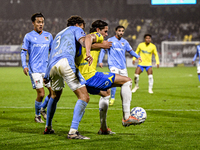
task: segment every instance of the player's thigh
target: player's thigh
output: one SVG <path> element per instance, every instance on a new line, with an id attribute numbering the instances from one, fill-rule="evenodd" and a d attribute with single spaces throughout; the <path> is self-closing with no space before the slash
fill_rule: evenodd
<path id="1" fill-rule="evenodd" d="M 149 75 L 153 74 L 153 70 L 151 66 L 150 66 L 146 68 L 147 74 Z"/>
<path id="2" fill-rule="evenodd" d="M 43 81 L 43 77 L 42 73 L 32 73 L 30 79 L 31 77 L 32 83 L 33 88 L 38 89 L 43 88 L 43 84 L 44 86 Z"/>
<path id="3" fill-rule="evenodd" d="M 135 74 L 141 74 L 142 73 L 144 68 L 141 67 L 143 66 L 137 66 L 136 71 L 135 69 Z"/>
<path id="4" fill-rule="evenodd" d="M 120 87 L 121 86 L 125 83 L 129 81 L 132 81 L 132 79 L 128 77 L 119 75 L 120 74 L 116 74 L 115 76 L 114 85 L 113 83 L 112 87 Z"/>
<path id="5" fill-rule="evenodd" d="M 110 72 L 117 74 L 121 73 L 120 72 L 119 69 L 115 67 L 111 67 L 110 70 Z"/>
<path id="6" fill-rule="evenodd" d="M 62 59 L 56 64 L 57 68 L 59 71 L 59 75 L 62 76 L 62 77 L 67 84 L 70 88 L 73 92 L 74 91 L 80 88 L 85 86 L 85 82 L 86 83 L 84 78 L 83 77 L 80 73 L 78 69 L 76 69 L 76 68 L 74 64 L 75 63 L 69 63 L 72 65 L 69 65 L 68 59 L 64 58 Z"/>
<path id="7" fill-rule="evenodd" d="M 128 77 L 128 74 L 127 69 L 119 69 L 119 73 L 120 75 Z"/>
<path id="8" fill-rule="evenodd" d="M 82 87 L 75 90 L 74 93 L 76 94 L 77 98 L 82 100 L 88 103 L 89 101 L 89 95 L 87 91 L 86 86 L 82 86 Z"/>

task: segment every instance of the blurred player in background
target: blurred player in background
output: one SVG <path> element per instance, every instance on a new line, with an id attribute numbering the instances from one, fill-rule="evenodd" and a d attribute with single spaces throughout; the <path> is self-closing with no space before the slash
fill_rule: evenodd
<path id="1" fill-rule="evenodd" d="M 44 79 L 46 80 L 51 79 L 51 85 L 53 92 L 50 99 L 48 103 L 47 112 L 47 119 L 44 134 L 51 134 L 55 132 L 52 128 L 52 120 L 57 107 L 57 103 L 59 100 L 66 82 L 70 88 L 76 95 L 78 99 L 75 106 L 74 110 L 72 123 L 68 135 L 68 139 L 90 139 L 87 137 L 83 136 L 79 134 L 78 129 L 79 123 L 81 120 L 85 111 L 85 109 L 89 101 L 89 96 L 87 90 L 85 86 L 85 80 L 82 76 L 79 71 L 75 66 L 75 59 L 76 51 L 82 46 L 86 47 L 86 54 L 85 58 L 90 65 L 93 60 L 90 54 L 90 49 L 92 42 L 91 35 L 85 36 L 83 29 L 85 26 L 85 22 L 81 17 L 77 16 L 71 16 L 68 20 L 67 27 L 58 33 L 53 41 L 51 53 L 49 60 L 47 70 Z"/>
<path id="2" fill-rule="evenodd" d="M 197 57 L 199 57 L 199 61 L 197 65 L 197 72 L 199 81 L 200 83 L 200 45 L 197 46 L 197 51 L 195 55 L 194 56 L 192 63 L 193 64 L 194 64 Z M 198 86 L 199 87 L 200 89 L 200 86 Z"/>
<path id="3" fill-rule="evenodd" d="M 102 62 L 105 54 L 107 50 L 108 58 L 108 64 L 110 72 L 124 76 L 126 76 L 128 77 L 127 69 L 126 68 L 126 59 L 125 54 L 126 52 L 130 53 L 133 57 L 135 57 L 141 61 L 141 60 L 140 56 L 135 53 L 132 49 L 132 48 L 126 39 L 123 38 L 123 33 L 124 35 L 125 30 L 124 26 L 117 26 L 115 29 L 115 36 L 112 37 L 107 40 L 111 42 L 112 42 L 112 46 L 108 49 L 105 50 L 103 49 L 102 48 L 99 57 L 99 65 L 102 69 L 103 68 L 103 64 Z M 115 100 L 116 87 L 112 87 L 114 88 L 111 88 L 111 96 L 110 105 L 113 105 Z"/>
<path id="4" fill-rule="evenodd" d="M 109 104 L 110 92 L 109 88 L 114 87 L 121 87 L 122 106 L 123 110 L 123 117 L 122 122 L 123 126 L 129 126 L 134 124 L 140 124 L 140 122 L 135 118 L 131 116 L 130 115 L 130 104 L 132 97 L 131 88 L 132 84 L 132 80 L 126 76 L 122 76 L 118 74 L 107 72 L 97 72 L 96 69 L 98 58 L 100 51 L 101 48 L 106 48 L 104 47 L 97 47 L 99 46 L 103 43 L 109 41 L 104 41 L 104 39 L 108 34 L 108 24 L 105 22 L 101 20 L 96 20 L 96 21 L 92 23 L 92 26 L 90 30 L 90 34 L 89 34 L 92 38 L 92 43 L 97 43 L 96 48 L 93 44 L 93 46 L 91 50 L 91 54 L 94 59 L 94 60 L 91 66 L 90 66 L 84 58 L 86 57 L 86 51 L 83 47 L 76 56 L 76 63 L 81 73 L 85 79 L 86 81 L 86 86 L 89 93 L 95 95 L 100 95 L 101 97 L 99 101 L 100 120 L 101 126 L 99 132 L 98 130 L 98 134 L 115 134 L 107 126 L 106 122 L 107 112 Z M 111 46 L 111 42 L 109 42 L 109 47 Z"/>
<path id="5" fill-rule="evenodd" d="M 29 74 L 33 88 L 34 89 L 36 89 L 37 95 L 37 97 L 35 101 L 35 122 L 41 123 L 45 123 L 44 122 L 41 118 L 40 112 L 42 114 L 45 120 L 46 120 L 46 113 L 45 109 L 46 107 L 51 94 L 50 95 L 51 91 L 50 83 L 45 84 L 45 87 L 47 87 L 49 91 L 49 95 L 45 98 L 44 102 L 42 103 L 45 93 L 43 81 L 43 78 L 47 67 L 48 55 L 50 51 L 53 38 L 50 32 L 43 31 L 44 23 L 44 18 L 43 14 L 39 13 L 35 13 L 31 18 L 34 29 L 34 30 L 26 34 L 23 40 L 21 55 L 21 58 L 23 70 L 24 74 L 28 76 L 28 74 Z M 28 68 L 26 62 L 26 58 L 27 52 L 29 57 Z"/>
<path id="6" fill-rule="evenodd" d="M 137 48 L 136 51 L 137 54 L 141 53 L 140 54 L 142 61 L 141 63 L 139 60 L 138 65 L 135 71 L 135 76 L 134 78 L 135 86 L 132 90 L 133 94 L 139 87 L 139 76 L 143 71 L 145 68 L 148 75 L 149 81 L 149 87 L 148 91 L 151 95 L 153 93 L 153 89 L 152 91 L 153 85 L 153 78 L 152 61 L 152 54 L 156 55 L 155 56 L 156 64 L 157 64 L 157 68 L 159 68 L 159 58 L 156 47 L 155 45 L 151 43 L 151 35 L 149 34 L 145 34 L 144 37 L 145 42 L 140 43 Z M 135 59 L 133 56 L 133 62 L 131 63 L 135 64 Z"/>

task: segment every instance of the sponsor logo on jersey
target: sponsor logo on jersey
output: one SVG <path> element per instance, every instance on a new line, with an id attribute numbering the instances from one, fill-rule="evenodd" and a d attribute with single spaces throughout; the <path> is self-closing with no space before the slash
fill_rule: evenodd
<path id="1" fill-rule="evenodd" d="M 109 85 L 109 81 L 106 81 L 105 84 L 106 86 Z"/>
<path id="2" fill-rule="evenodd" d="M 45 40 L 48 41 L 49 41 L 49 37 L 45 37 Z"/>
<path id="3" fill-rule="evenodd" d="M 152 53 L 144 50 L 142 50 L 142 52 L 147 54 L 151 54 Z"/>
<path id="4" fill-rule="evenodd" d="M 98 33 L 95 34 L 100 37 L 101 35 Z"/>

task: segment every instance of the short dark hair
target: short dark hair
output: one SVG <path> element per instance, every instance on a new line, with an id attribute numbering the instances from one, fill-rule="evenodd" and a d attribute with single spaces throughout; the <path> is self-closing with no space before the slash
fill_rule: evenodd
<path id="1" fill-rule="evenodd" d="M 145 40 L 146 36 L 152 37 L 151 36 L 151 34 L 145 34 L 144 37 Z"/>
<path id="2" fill-rule="evenodd" d="M 85 28 L 85 22 L 80 16 L 74 15 L 70 17 L 67 21 L 67 27 L 70 26 L 75 26 L 76 24 L 80 25 L 83 24 Z"/>
<path id="3" fill-rule="evenodd" d="M 96 29 L 99 28 L 101 30 L 105 28 L 105 26 L 107 26 L 109 25 L 105 22 L 101 20 L 97 20 L 93 22 L 90 29 L 90 33 L 95 32 L 96 32 Z"/>
<path id="4" fill-rule="evenodd" d="M 43 17 L 45 19 L 44 15 L 43 14 L 39 12 L 40 13 L 37 13 L 33 14 L 31 18 L 32 22 L 35 22 L 37 16 L 38 17 Z"/>
<path id="5" fill-rule="evenodd" d="M 116 32 L 119 28 L 123 28 L 125 31 L 125 27 L 121 25 L 120 25 L 116 27 L 115 30 Z"/>

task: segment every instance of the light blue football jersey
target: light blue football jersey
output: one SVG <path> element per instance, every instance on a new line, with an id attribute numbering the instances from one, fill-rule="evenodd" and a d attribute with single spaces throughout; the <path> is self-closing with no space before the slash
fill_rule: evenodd
<path id="1" fill-rule="evenodd" d="M 51 33 L 44 31 L 40 34 L 34 30 L 26 34 L 23 40 L 22 48 L 20 49 L 28 51 L 29 57 L 28 67 L 29 69 L 29 73 L 45 73 L 46 71 L 48 60 L 48 55 L 51 48 L 51 45 L 53 41 L 53 37 L 52 37 Z M 27 67 L 25 59 L 22 59 L 22 66 L 23 68 Z M 25 55 L 27 54 L 22 52 L 21 55 Z"/>
<path id="2" fill-rule="evenodd" d="M 195 55 L 194 56 L 193 61 L 195 61 L 197 57 L 200 57 L 200 45 L 197 46 L 197 51 Z M 200 63 L 200 58 L 199 60 L 199 65 Z"/>
<path id="3" fill-rule="evenodd" d="M 76 72 L 75 61 L 76 49 L 80 48 L 80 43 L 78 42 L 80 38 L 85 37 L 85 32 L 79 27 L 73 26 L 69 26 L 71 27 L 68 27 L 59 32 L 54 39 L 52 46 L 51 53 L 49 58 L 48 67 L 45 76 L 45 78 L 48 78 L 51 68 L 61 59 L 66 57 L 69 63 L 69 64 L 74 72 Z"/>
<path id="4" fill-rule="evenodd" d="M 126 51 L 130 53 L 133 56 L 137 58 L 139 57 L 132 49 L 132 48 L 126 39 L 122 38 L 119 40 L 114 36 L 110 38 L 107 40 L 112 42 L 112 46 L 108 49 L 107 48 L 108 60 L 109 70 L 111 67 L 115 67 L 119 69 L 125 69 L 126 67 L 126 59 L 125 55 Z M 102 63 L 102 61 L 106 51 L 103 49 L 102 48 L 99 56 L 99 63 Z"/>

